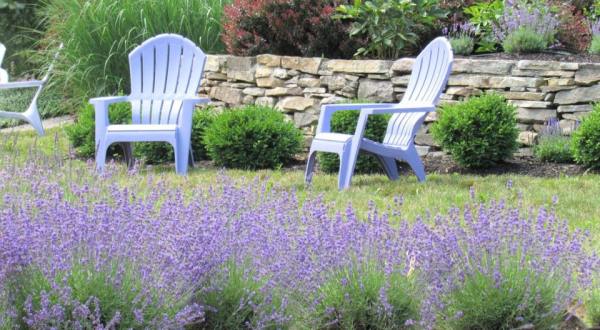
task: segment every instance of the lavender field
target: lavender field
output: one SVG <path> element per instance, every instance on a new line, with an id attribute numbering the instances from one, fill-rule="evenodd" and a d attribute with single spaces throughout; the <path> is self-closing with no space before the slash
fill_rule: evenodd
<path id="1" fill-rule="evenodd" d="M 138 169 L 127 172 L 118 163 L 103 174 L 96 173 L 92 164 L 68 158 L 58 135 L 39 140 L 38 152 L 5 140 L 0 175 L 2 194 L 0 221 L 0 279 L 1 287 L 0 324 L 2 328 L 67 329 L 187 328 L 192 329 L 394 329 L 398 328 L 433 329 L 469 329 L 475 324 L 486 324 L 486 329 L 509 329 L 531 324 L 537 329 L 553 329 L 571 312 L 591 311 L 598 306 L 597 284 L 600 262 L 595 253 L 597 231 L 580 230 L 556 214 L 564 206 L 558 197 L 535 208 L 513 180 L 502 178 L 504 199 L 485 199 L 492 193 L 465 187 L 467 201 L 439 212 L 407 217 L 412 208 L 419 207 L 402 196 L 402 187 L 397 187 L 397 197 L 373 196 L 378 202 L 346 198 L 354 194 L 362 196 L 360 185 L 339 197 L 349 201 L 332 203 L 331 192 L 303 191 L 284 183 L 298 174 L 266 173 L 212 171 L 183 179 L 154 170 Z M 436 179 L 423 185 L 436 192 Z M 197 181 L 210 175 L 205 184 Z"/>

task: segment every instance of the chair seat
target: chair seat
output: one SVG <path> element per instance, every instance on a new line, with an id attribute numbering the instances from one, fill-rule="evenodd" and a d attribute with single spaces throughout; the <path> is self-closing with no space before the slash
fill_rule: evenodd
<path id="1" fill-rule="evenodd" d="M 350 141 L 353 137 L 353 135 L 338 133 L 332 133 L 329 132 L 325 133 L 317 133 L 313 140 L 329 141 L 334 142 L 345 143 Z"/>
<path id="2" fill-rule="evenodd" d="M 110 132 L 175 132 L 177 129 L 177 125 L 173 124 L 129 124 L 127 125 L 111 125 L 107 126 L 107 131 Z"/>

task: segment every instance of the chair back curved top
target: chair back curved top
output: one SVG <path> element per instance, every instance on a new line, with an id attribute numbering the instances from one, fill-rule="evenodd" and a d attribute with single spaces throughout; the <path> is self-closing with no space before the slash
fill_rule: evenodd
<path id="1" fill-rule="evenodd" d="M 132 124 L 178 124 L 182 105 L 181 97 L 195 96 L 199 87 L 204 69 L 206 57 L 203 51 L 188 39 L 178 35 L 170 34 L 163 34 L 149 39 L 134 49 L 129 55 L 131 83 L 131 89 L 132 103 Z"/>
<path id="2" fill-rule="evenodd" d="M 451 46 L 447 39 L 442 37 L 438 37 L 431 42 L 418 56 L 415 61 L 412 68 L 412 72 L 407 89 L 400 103 L 422 103 L 436 105 L 437 104 L 450 75 L 453 59 L 453 54 Z M 391 116 L 383 142 L 385 144 L 397 146 L 405 146 L 409 145 L 420 127 L 426 115 L 425 111 L 424 113 L 398 113 Z"/>

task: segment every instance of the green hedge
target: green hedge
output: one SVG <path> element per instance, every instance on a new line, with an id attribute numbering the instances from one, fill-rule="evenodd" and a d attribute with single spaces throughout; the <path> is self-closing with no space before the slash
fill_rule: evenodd
<path id="1" fill-rule="evenodd" d="M 581 124 L 577 130 L 573 133 L 572 140 L 572 144 L 574 151 L 574 159 L 579 163 L 592 168 L 600 168 L 600 104 L 596 104 L 591 114 L 582 120 Z"/>
<path id="2" fill-rule="evenodd" d="M 247 106 L 242 108 L 228 109 L 215 118 L 214 122 L 207 128 L 204 138 L 205 145 L 209 155 L 216 165 L 231 168 L 251 169 L 272 168 L 277 168 L 289 163 L 293 160 L 293 156 L 301 151 L 303 140 L 302 133 L 290 122 L 286 121 L 282 113 L 273 108 L 257 106 Z"/>

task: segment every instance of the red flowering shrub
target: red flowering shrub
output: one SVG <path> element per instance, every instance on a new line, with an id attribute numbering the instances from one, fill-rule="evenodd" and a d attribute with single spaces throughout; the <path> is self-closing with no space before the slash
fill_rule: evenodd
<path id="1" fill-rule="evenodd" d="M 350 58 L 360 46 L 358 41 L 348 38 L 348 23 L 333 20 L 331 16 L 335 13 L 335 7 L 348 1 L 306 0 L 234 0 L 232 4 L 225 7 L 224 23 L 223 40 L 229 53 L 244 56 L 249 56 L 266 53 L 295 56 L 323 56 L 333 58 Z"/>
<path id="2" fill-rule="evenodd" d="M 560 23 L 558 29 L 557 38 L 561 45 L 570 50 L 581 52 L 585 52 L 588 48 L 591 41 L 592 34 L 591 33 L 588 20 L 582 12 L 578 10 L 576 6 L 569 4 L 558 2 L 559 6 L 559 11 Z"/>

